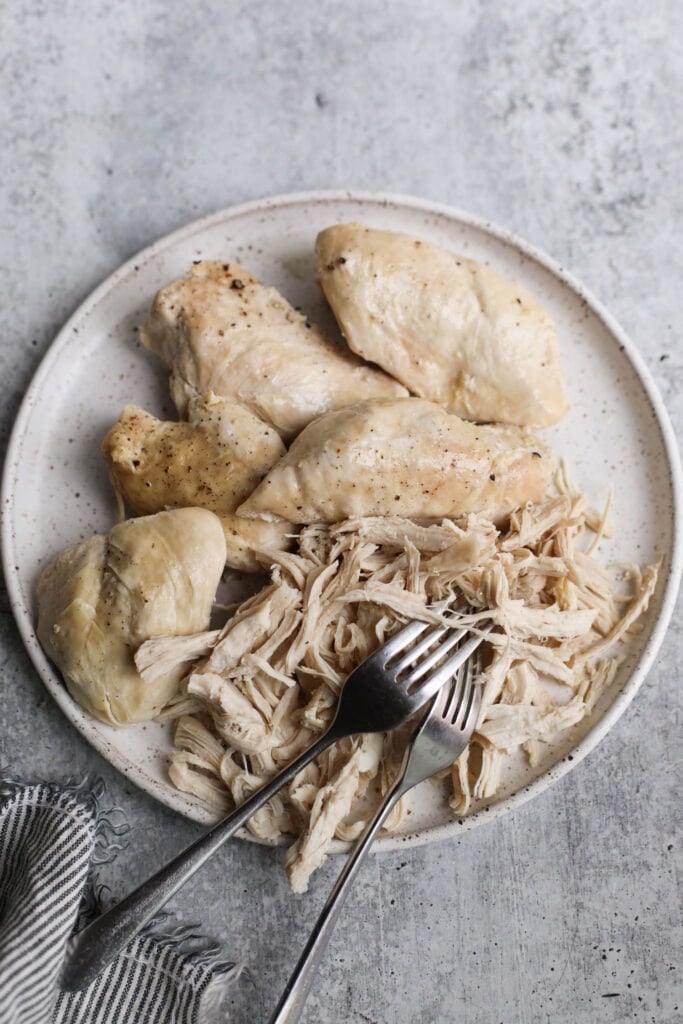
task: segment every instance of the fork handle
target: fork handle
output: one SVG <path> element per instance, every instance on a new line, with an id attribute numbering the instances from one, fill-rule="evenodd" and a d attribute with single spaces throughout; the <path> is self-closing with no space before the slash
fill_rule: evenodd
<path id="1" fill-rule="evenodd" d="M 291 975 L 269 1024 L 295 1024 L 299 1021 L 318 966 L 324 954 L 346 898 L 375 837 L 388 815 L 405 791 L 403 771 L 358 839 L 323 908 L 294 970 Z"/>
<path id="2" fill-rule="evenodd" d="M 68 991 L 78 991 L 87 987 L 150 921 L 166 903 L 211 856 L 227 840 L 261 807 L 302 769 L 342 735 L 333 724 L 321 738 L 236 809 L 115 906 L 95 920 L 71 939 L 60 979 L 61 987 Z"/>

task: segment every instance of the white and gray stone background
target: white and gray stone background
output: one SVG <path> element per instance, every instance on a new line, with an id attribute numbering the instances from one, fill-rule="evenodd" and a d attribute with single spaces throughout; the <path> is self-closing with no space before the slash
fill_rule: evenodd
<path id="1" fill-rule="evenodd" d="M 677 430 L 683 428 L 683 353 L 679 338 L 683 267 L 683 8 L 669 0 L 515 0 L 339 2 L 176 0 L 5 0 L 0 6 L 0 428 L 4 447 L 24 390 L 59 326 L 94 286 L 137 250 L 192 219 L 246 199 L 318 187 L 351 187 L 409 193 L 456 205 L 513 229 L 569 267 L 615 312 L 653 371 Z M 635 702 L 597 751 L 545 795 L 497 822 L 453 842 L 372 858 L 352 895 L 304 1019 L 356 1024 L 535 1024 L 543 1022 L 672 1024 L 683 1019 L 680 979 L 681 917 L 677 888 L 675 834 L 680 822 L 681 627 L 676 616 L 659 658 Z M 273 851 L 235 842 L 217 856 L 174 903 L 182 922 L 197 921 L 233 957 L 246 959 L 250 972 L 232 993 L 230 1019 L 238 1024 L 265 1022 L 340 864 L 328 861 L 305 898 L 290 895 Z M 115 895 L 122 894 L 200 831 L 128 784 L 79 737 L 46 695 L 23 650 L 4 591 L 0 603 L 2 760 L 30 778 L 98 772 L 134 827 L 127 848 L 104 874 Z"/>

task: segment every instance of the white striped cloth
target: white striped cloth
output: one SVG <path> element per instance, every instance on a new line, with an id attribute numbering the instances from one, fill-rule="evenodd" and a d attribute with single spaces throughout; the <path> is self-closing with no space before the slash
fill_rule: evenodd
<path id="1" fill-rule="evenodd" d="M 117 849 L 112 837 L 122 832 L 97 810 L 102 787 L 73 786 L 61 789 L 51 785 L 27 785 L 3 781 L 0 785 L 0 1024 L 196 1024 L 203 1024 L 213 1018 L 227 985 L 238 973 L 237 967 L 216 961 L 215 948 L 193 953 L 184 951 L 183 939 L 194 938 L 190 929 L 178 930 L 165 939 L 145 934 L 133 941 L 107 970 L 83 993 L 64 993 L 59 990 L 58 979 L 69 936 L 74 928 L 84 890 L 92 895 L 91 866 L 112 858 L 101 854 L 104 847 Z"/>

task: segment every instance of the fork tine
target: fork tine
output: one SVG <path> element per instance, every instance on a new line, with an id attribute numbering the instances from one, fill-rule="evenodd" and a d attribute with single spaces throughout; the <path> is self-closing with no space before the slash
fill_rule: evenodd
<path id="1" fill-rule="evenodd" d="M 481 688 L 474 679 L 469 698 L 463 719 L 460 725 L 461 730 L 466 730 L 469 726 L 472 715 L 475 719 L 475 725 L 481 698 Z"/>
<path id="2" fill-rule="evenodd" d="M 443 659 L 444 655 L 464 637 L 471 630 L 463 628 L 452 633 L 430 654 L 419 663 L 410 677 L 410 685 L 412 685 L 429 672 L 432 667 Z M 417 646 L 415 657 L 410 651 L 394 669 L 397 675 L 414 660 L 416 656 L 432 644 L 422 644 Z M 448 630 L 444 628 L 438 632 L 442 635 Z"/>
<path id="3" fill-rule="evenodd" d="M 466 664 L 466 693 L 451 722 L 463 731 L 467 729 L 472 715 L 477 716 L 481 700 L 481 688 L 477 681 L 482 669 L 482 651 L 480 646 L 469 659 Z"/>
<path id="4" fill-rule="evenodd" d="M 481 650 L 479 646 L 474 653 L 460 666 L 451 682 L 443 685 L 432 699 L 427 711 L 421 722 L 420 731 L 427 727 L 429 722 L 438 718 L 454 726 L 459 715 L 463 717 L 463 724 L 460 728 L 464 729 L 479 690 L 476 680 L 481 668 Z"/>
<path id="5" fill-rule="evenodd" d="M 422 729 L 428 721 L 436 717 L 444 717 L 444 708 L 449 698 L 448 687 L 442 687 L 431 699 L 427 704 L 420 720 L 419 729 Z"/>
<path id="6" fill-rule="evenodd" d="M 376 654 L 381 654 L 384 665 L 393 657 L 402 653 L 410 643 L 417 639 L 431 624 L 420 621 L 413 621 L 398 632 L 379 648 Z"/>
<path id="7" fill-rule="evenodd" d="M 445 662 L 437 667 L 435 671 L 420 682 L 423 676 L 421 666 L 403 682 L 409 693 L 416 693 L 419 689 L 421 698 L 426 699 L 448 681 L 458 669 L 474 652 L 481 643 L 485 635 L 490 630 L 491 625 L 484 627 L 476 634 L 471 635 Z"/>
<path id="8" fill-rule="evenodd" d="M 471 681 L 466 695 L 466 699 L 464 699 L 452 724 L 462 731 L 466 730 L 470 722 L 471 717 L 477 713 L 481 695 L 479 686 L 476 682 L 473 677 Z"/>
<path id="9" fill-rule="evenodd" d="M 470 662 L 468 660 L 460 669 L 456 677 L 449 688 L 448 684 L 442 688 L 442 692 L 448 692 L 448 701 L 442 715 L 445 720 L 452 721 L 459 710 L 461 706 L 463 698 L 467 694 L 467 690 L 469 667 Z"/>
<path id="10" fill-rule="evenodd" d="M 427 634 L 408 650 L 398 663 L 391 666 L 393 672 L 396 676 L 400 676 L 401 672 L 416 660 L 438 640 L 448 632 L 448 627 L 432 627 Z"/>

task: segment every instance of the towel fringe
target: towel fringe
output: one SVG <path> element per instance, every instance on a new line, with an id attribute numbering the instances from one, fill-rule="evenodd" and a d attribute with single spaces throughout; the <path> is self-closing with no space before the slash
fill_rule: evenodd
<path id="1" fill-rule="evenodd" d="M 152 939 L 159 945 L 170 949 L 182 956 L 194 965 L 206 967 L 223 972 L 232 970 L 238 967 L 240 974 L 245 965 L 217 960 L 221 948 L 196 929 L 201 927 L 197 924 L 171 924 L 175 917 L 173 913 L 161 910 L 141 932 L 141 935 Z"/>
<path id="2" fill-rule="evenodd" d="M 224 1006 L 228 991 L 245 971 L 245 963 L 220 960 L 220 947 L 198 931 L 198 925 L 169 925 L 175 915 L 162 910 L 140 933 L 140 938 L 149 939 L 158 947 L 168 949 L 183 959 L 183 971 L 195 972 L 200 976 L 195 978 L 196 990 L 201 993 L 199 997 L 200 1013 L 199 1018 L 203 1024 L 222 1024 L 225 1020 Z"/>
<path id="3" fill-rule="evenodd" d="M 30 783 L 14 774 L 8 766 L 0 766 L 0 799 L 10 799 L 16 796 L 27 787 L 35 788 L 40 787 L 47 798 L 55 800 L 70 796 L 76 799 L 79 805 L 92 820 L 94 824 L 94 848 L 91 862 L 93 866 L 110 863 L 127 844 L 118 841 L 131 830 L 125 819 L 123 810 L 117 806 L 102 808 L 102 801 L 105 791 L 105 783 L 101 776 L 87 774 L 81 778 L 68 777 L 63 783 L 46 782 L 40 783 Z"/>
<path id="4" fill-rule="evenodd" d="M 230 965 L 217 964 L 213 969 L 213 976 L 204 990 L 200 998 L 200 1019 L 203 1024 L 224 1024 L 226 1019 L 225 1008 L 225 1002 L 230 988 L 239 978 L 244 968 L 242 963 Z M 223 965 L 228 969 L 223 970 Z"/>

